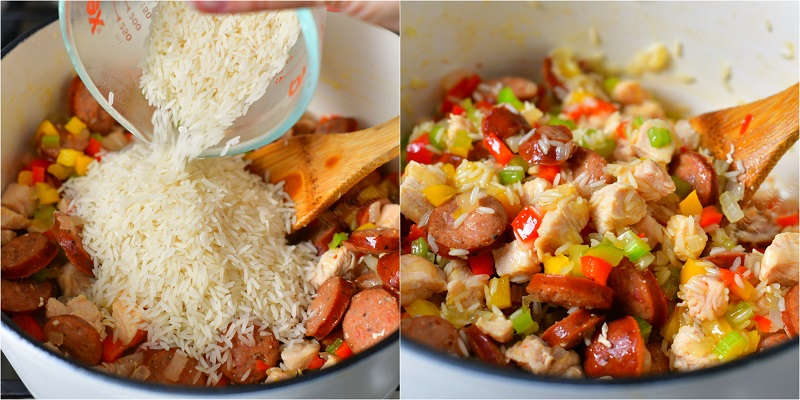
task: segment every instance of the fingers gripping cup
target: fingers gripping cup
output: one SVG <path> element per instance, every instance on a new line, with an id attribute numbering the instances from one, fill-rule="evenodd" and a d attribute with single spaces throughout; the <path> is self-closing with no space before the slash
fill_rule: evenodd
<path id="1" fill-rule="evenodd" d="M 61 0 L 59 4 L 60 26 L 68 55 L 82 81 L 101 106 L 126 129 L 141 140 L 150 141 L 153 129 L 151 119 L 154 109 L 148 103 L 139 86 L 139 79 L 142 73 L 140 65 L 146 54 L 146 42 L 155 7 L 158 2 L 72 1 Z M 300 34 L 283 69 L 273 78 L 264 95 L 253 103 L 245 114 L 237 119 L 225 132 L 225 138 L 215 146 L 205 151 L 202 156 L 220 156 L 228 140 L 238 137 L 238 143 L 230 145 L 227 151 L 228 155 L 246 152 L 272 142 L 288 131 L 301 116 L 311 100 L 319 77 L 325 10 L 321 8 L 294 10 L 300 25 Z"/>

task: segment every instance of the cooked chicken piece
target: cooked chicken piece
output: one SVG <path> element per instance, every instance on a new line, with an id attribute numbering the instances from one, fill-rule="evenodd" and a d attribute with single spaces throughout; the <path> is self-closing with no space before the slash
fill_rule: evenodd
<path id="1" fill-rule="evenodd" d="M 676 194 L 672 193 L 655 202 L 651 202 L 647 203 L 648 209 L 648 215 L 650 215 L 662 225 L 666 225 L 671 217 L 676 213 L 680 200 Z"/>
<path id="2" fill-rule="evenodd" d="M 1 202 L 3 206 L 8 208 L 25 217 L 31 217 L 36 208 L 36 198 L 34 190 L 32 187 L 11 182 L 3 193 Z"/>
<path id="3" fill-rule="evenodd" d="M 537 251 L 537 256 L 541 258 L 543 253 L 551 253 L 564 244 L 569 243 L 582 243 L 582 238 L 580 233 L 589 220 L 589 203 L 578 192 L 576 187 L 572 184 L 565 184 L 542 193 L 537 199 L 537 204 L 544 213 L 541 223 L 538 229 L 538 237 L 534 242 L 534 247 Z"/>
<path id="4" fill-rule="evenodd" d="M 4 245 L 9 242 L 16 237 L 16 233 L 14 231 L 10 230 L 2 229 L 2 236 L 0 236 L 1 240 L 0 239 L 0 244 Z"/>
<path id="5" fill-rule="evenodd" d="M 510 341 L 513 337 L 513 323 L 502 314 L 488 313 L 482 313 L 475 324 L 482 332 L 490 336 L 499 343 L 505 343 Z"/>
<path id="6" fill-rule="evenodd" d="M 616 146 L 612 155 L 612 158 L 617 162 L 623 162 L 630 161 L 636 159 L 635 151 L 633 146 L 628 139 L 621 139 L 617 141 Z"/>
<path id="7" fill-rule="evenodd" d="M 493 255 L 496 273 L 500 276 L 508 276 L 511 282 L 519 283 L 528 281 L 533 274 L 539 272 L 541 269 L 536 253 L 531 249 L 519 240 L 516 239 L 492 251 Z"/>
<path id="8" fill-rule="evenodd" d="M 521 196 L 523 205 L 527 206 L 529 205 L 533 205 L 537 196 L 543 192 L 551 188 L 551 184 L 548 180 L 541 178 L 535 178 L 535 179 L 527 181 L 522 185 L 522 196 Z"/>
<path id="9" fill-rule="evenodd" d="M 689 314 L 693 319 L 702 320 L 713 320 L 725 313 L 729 297 L 729 291 L 726 287 L 725 283 L 717 276 L 705 275 L 696 275 L 680 286 L 678 293 L 678 297 L 683 300 L 679 305 L 685 305 Z"/>
<path id="10" fill-rule="evenodd" d="M 664 242 L 665 231 L 665 227 L 663 226 L 650 215 L 646 214 L 639 222 L 632 226 L 634 231 L 640 233 L 644 233 L 651 248 L 655 247 L 656 244 Z"/>
<path id="11" fill-rule="evenodd" d="M 583 372 L 580 365 L 580 359 L 577 353 L 571 350 L 566 350 L 559 346 L 552 348 L 545 343 L 542 339 L 535 335 L 528 335 L 523 340 L 516 343 L 505 351 L 505 355 L 524 369 L 535 374 L 555 376 L 573 377 L 574 378 L 583 376 Z"/>
<path id="12" fill-rule="evenodd" d="M 673 251 L 679 260 L 684 261 L 690 259 L 695 259 L 699 257 L 706 245 L 708 237 L 696 219 L 691 216 L 687 216 L 679 214 L 675 214 L 669 220 L 666 227 L 666 232 L 668 236 L 673 244 Z"/>
<path id="13" fill-rule="evenodd" d="M 761 263 L 759 274 L 759 279 L 763 282 L 770 284 L 776 282 L 783 286 L 789 287 L 798 283 L 798 275 L 799 271 L 798 264 L 800 261 L 800 234 L 793 232 L 787 232 L 776 235 L 772 242 L 765 251 Z"/>
<path id="14" fill-rule="evenodd" d="M 678 144 L 678 139 L 673 130 L 670 124 L 665 121 L 658 119 L 652 119 L 644 122 L 641 127 L 632 133 L 633 137 L 631 141 L 635 154 L 639 157 L 649 159 L 661 163 L 666 164 L 670 162 Z M 658 148 L 651 145 L 648 131 L 653 128 L 658 129 L 666 129 L 669 131 L 671 140 L 670 143 Z"/>
<path id="15" fill-rule="evenodd" d="M 433 210 L 434 206 L 427 200 L 423 192 L 426 187 L 436 184 L 443 184 L 447 182 L 447 176 L 440 168 L 411 161 L 407 166 L 403 174 L 400 189 L 400 195 L 402 199 L 401 206 L 402 214 L 417 224 L 423 216 Z"/>
<path id="16" fill-rule="evenodd" d="M 633 187 L 620 183 L 613 183 L 602 188 L 593 193 L 590 200 L 591 210 L 591 217 L 599 233 L 612 232 L 616 232 L 638 222 L 646 215 L 647 209 L 645 202 Z"/>
<path id="17" fill-rule="evenodd" d="M 112 303 L 111 307 L 112 311 L 112 317 L 114 321 L 115 334 L 119 341 L 123 343 L 130 343 L 140 328 L 143 320 L 135 305 L 131 304 L 119 297 L 117 297 Z"/>
<path id="18" fill-rule="evenodd" d="M 400 230 L 400 222 L 401 208 L 399 204 L 390 203 L 383 205 L 379 216 L 377 220 L 376 225 L 380 227 L 391 228 L 395 229 Z"/>
<path id="19" fill-rule="evenodd" d="M 645 100 L 640 104 L 632 104 L 624 107 L 624 113 L 635 117 L 638 116 L 646 119 L 653 118 L 664 118 L 666 114 L 660 104 L 652 100 Z"/>
<path id="20" fill-rule="evenodd" d="M 447 283 L 445 273 L 425 258 L 410 254 L 405 254 L 400 257 L 401 295 L 401 303 L 404 307 L 417 299 L 425 299 L 429 297 L 433 294 L 443 292 L 447 290 Z"/>
<path id="21" fill-rule="evenodd" d="M 299 342 L 291 343 L 285 346 L 281 353 L 281 358 L 287 370 L 297 370 L 305 368 L 314 357 L 317 356 L 320 350 L 320 344 L 315 341 L 303 341 Z"/>
<path id="22" fill-rule="evenodd" d="M 699 145 L 699 135 L 691 126 L 688 120 L 678 120 L 675 125 L 675 132 L 681 142 L 681 145 L 692 150 L 696 150 Z"/>
<path id="23" fill-rule="evenodd" d="M 700 328 L 690 324 L 681 326 L 672 343 L 669 354 L 671 367 L 679 371 L 688 371 L 700 369 L 716 365 L 720 363 L 718 356 L 713 352 L 714 344 L 713 339 L 707 337 Z"/>
<path id="24" fill-rule="evenodd" d="M 23 229 L 27 228 L 30 224 L 30 220 L 24 216 L 12 210 L 8 207 L 2 206 L 2 212 L 1 216 L 2 224 L 2 229 L 7 229 L 14 230 Z"/>
<path id="25" fill-rule="evenodd" d="M 129 142 L 127 138 L 124 133 L 124 130 L 120 127 L 114 127 L 108 135 L 104 136 L 102 142 L 103 148 L 113 152 L 121 149 L 126 146 Z"/>
<path id="26" fill-rule="evenodd" d="M 624 105 L 635 104 L 639 104 L 650 97 L 646 90 L 642 88 L 641 84 L 637 81 L 633 80 L 621 80 L 614 88 L 611 94 L 612 99 L 621 103 Z"/>
<path id="27" fill-rule="evenodd" d="M 451 260 L 443 267 L 447 277 L 447 287 L 446 304 L 451 305 L 459 304 L 464 309 L 472 309 L 473 307 L 482 305 L 484 300 L 484 287 L 489 279 L 489 275 L 481 274 L 473 274 L 464 260 Z"/>
<path id="28" fill-rule="evenodd" d="M 69 300 L 65 305 L 55 298 L 49 298 L 46 304 L 46 317 L 50 318 L 61 315 L 74 315 L 83 319 L 95 328 L 100 335 L 101 339 L 105 339 L 106 333 L 105 327 L 102 321 L 102 315 L 98 307 L 83 295 L 80 295 Z"/>
<path id="29" fill-rule="evenodd" d="M 342 246 L 335 249 L 330 249 L 323 253 L 311 274 L 310 281 L 315 288 L 319 288 L 326 280 L 334 276 L 342 276 L 354 268 L 356 262 L 356 254 Z"/>
<path id="30" fill-rule="evenodd" d="M 86 274 L 77 269 L 73 264 L 69 262 L 62 266 L 57 276 L 57 281 L 61 290 L 62 295 L 67 298 L 71 298 L 86 293 L 92 283 L 92 278 Z"/>
<path id="31" fill-rule="evenodd" d="M 616 164 L 610 164 L 607 169 L 611 174 L 617 177 L 617 182 L 629 185 L 635 187 L 640 196 L 647 202 L 653 201 L 657 201 L 675 191 L 675 185 L 669 174 L 663 166 L 649 159 L 640 159 L 628 163 Z"/>
<path id="32" fill-rule="evenodd" d="M 285 371 L 278 367 L 274 367 L 267 370 L 267 376 L 266 383 L 276 382 L 293 378 L 297 375 L 297 370 Z"/>
<path id="33" fill-rule="evenodd" d="M 775 223 L 773 219 L 769 217 L 754 207 L 748 207 L 743 210 L 745 216 L 736 223 L 736 229 L 735 233 L 739 242 L 753 244 L 769 243 L 781 230 L 779 226 Z"/>

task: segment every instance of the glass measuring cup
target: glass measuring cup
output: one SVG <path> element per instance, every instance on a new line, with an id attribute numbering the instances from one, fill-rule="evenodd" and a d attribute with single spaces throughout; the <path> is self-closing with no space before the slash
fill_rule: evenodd
<path id="1" fill-rule="evenodd" d="M 148 141 L 153 129 L 151 118 L 154 109 L 147 102 L 139 87 L 141 71 L 139 64 L 145 55 L 145 44 L 156 1 L 71 1 L 59 0 L 59 17 L 62 34 L 68 55 L 77 72 L 89 91 L 102 107 L 126 129 L 139 138 Z M 229 139 L 239 136 L 239 143 L 228 148 L 227 155 L 246 152 L 272 142 L 289 130 L 302 115 L 312 98 L 319 76 L 322 43 L 326 10 L 320 8 L 295 10 L 302 31 L 291 51 L 286 66 L 272 81 L 265 94 L 228 128 L 222 141 L 201 155 L 205 157 L 220 155 Z"/>

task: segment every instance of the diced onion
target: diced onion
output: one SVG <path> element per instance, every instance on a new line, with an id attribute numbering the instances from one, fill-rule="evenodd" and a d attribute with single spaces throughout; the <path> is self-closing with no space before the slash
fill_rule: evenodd
<path id="1" fill-rule="evenodd" d="M 730 223 L 734 223 L 740 220 L 744 217 L 744 213 L 739 205 L 737 200 L 732 192 L 726 191 L 721 194 L 719 198 L 721 208 L 723 213 Z"/>
<path id="2" fill-rule="evenodd" d="M 181 374 L 189 359 L 185 353 L 180 350 L 176 350 L 172 358 L 169 363 L 164 370 L 164 377 L 169 380 L 177 382 Z"/>

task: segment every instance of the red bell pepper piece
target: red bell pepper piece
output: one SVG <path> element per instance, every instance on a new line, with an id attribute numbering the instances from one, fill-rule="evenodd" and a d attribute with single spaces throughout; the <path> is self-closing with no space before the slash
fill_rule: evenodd
<path id="1" fill-rule="evenodd" d="M 468 257 L 468 261 L 469 265 L 472 272 L 475 275 L 485 274 L 490 276 L 494 274 L 494 262 L 491 253 L 487 252 L 482 252 L 482 253 Z"/>
<path id="2" fill-rule="evenodd" d="M 17 324 L 17 326 L 29 335 L 40 342 L 44 342 L 45 340 L 44 334 L 42 328 L 39 324 L 30 314 L 24 313 L 12 315 L 12 321 Z"/>
<path id="3" fill-rule="evenodd" d="M 767 318 L 765 316 L 759 315 L 755 315 L 753 319 L 756 323 L 759 331 L 764 332 L 770 332 L 771 326 L 771 321 Z"/>
<path id="4" fill-rule="evenodd" d="M 136 333 L 130 342 L 126 344 L 124 344 L 118 340 L 113 340 L 113 334 L 109 333 L 103 342 L 103 353 L 102 358 L 104 362 L 112 362 L 119 358 L 124 352 L 144 341 L 147 336 L 147 332 L 140 329 Z"/>
<path id="5" fill-rule="evenodd" d="M 794 226 L 799 224 L 799 218 L 800 220 L 798 213 L 795 213 L 795 214 L 779 217 L 776 219 L 776 223 L 782 227 Z"/>
<path id="6" fill-rule="evenodd" d="M 474 91 L 480 83 L 482 79 L 476 74 L 471 75 L 463 78 L 445 94 L 444 100 L 442 104 L 442 113 L 446 114 L 450 113 L 458 100 L 471 96 Z"/>
<path id="7" fill-rule="evenodd" d="M 715 206 L 711 205 L 703 208 L 700 217 L 699 223 L 702 228 L 705 228 L 712 225 L 719 224 L 723 216 L 717 209 Z"/>
<path id="8" fill-rule="evenodd" d="M 102 146 L 101 142 L 93 138 L 89 138 L 89 143 L 85 150 L 85 153 L 90 156 L 94 157 L 95 156 L 102 150 Z"/>
<path id="9" fill-rule="evenodd" d="M 512 159 L 514 155 L 503 141 L 499 137 L 492 133 L 489 133 L 484 136 L 483 142 L 485 146 L 494 157 L 499 164 L 505 165 Z"/>
<path id="10" fill-rule="evenodd" d="M 257 370 L 262 372 L 266 371 L 269 367 L 264 361 L 260 360 L 256 360 L 255 366 Z"/>
<path id="11" fill-rule="evenodd" d="M 626 131 L 627 121 L 622 121 L 622 122 L 618 124 L 617 128 L 615 130 L 615 136 L 619 139 L 626 139 L 627 135 L 626 136 Z"/>
<path id="12" fill-rule="evenodd" d="M 614 112 L 618 109 L 615 105 L 595 98 L 590 98 L 579 104 L 569 108 L 566 112 L 566 116 L 574 121 L 576 121 L 582 117 L 603 114 L 609 114 Z"/>
<path id="13" fill-rule="evenodd" d="M 545 179 L 552 183 L 553 183 L 557 174 L 560 173 L 560 166 L 556 165 L 538 165 L 538 177 Z"/>
<path id="14" fill-rule="evenodd" d="M 27 165 L 26 165 L 24 169 L 28 169 L 31 170 L 35 167 L 41 167 L 45 169 L 52 163 L 42 158 L 35 158 Z"/>
<path id="15" fill-rule="evenodd" d="M 335 356 L 339 358 L 341 360 L 345 359 L 353 355 L 353 353 L 346 341 L 343 341 L 336 351 L 334 352 Z"/>
<path id="16" fill-rule="evenodd" d="M 451 113 L 455 115 L 462 115 L 465 111 L 460 105 L 456 104 L 452 106 Z"/>
<path id="17" fill-rule="evenodd" d="M 606 285 L 608 277 L 612 269 L 612 265 L 603 259 L 598 257 L 586 255 L 581 257 L 581 268 L 584 275 L 589 278 L 602 285 Z"/>
<path id="18" fill-rule="evenodd" d="M 531 206 L 527 206 L 521 210 L 514 219 L 511 224 L 516 237 L 523 242 L 531 242 L 538 237 L 538 229 L 542 219 L 542 216 Z"/>
<path id="19" fill-rule="evenodd" d="M 32 172 L 33 182 L 36 183 L 44 182 L 45 176 L 45 168 L 47 167 L 37 166 L 33 166 L 32 168 Z"/>
<path id="20" fill-rule="evenodd" d="M 475 107 L 476 109 L 485 111 L 490 109 L 493 107 L 491 103 L 485 100 L 481 100 L 481 101 L 476 102 Z"/>
<path id="21" fill-rule="evenodd" d="M 320 357 L 317 353 L 314 358 L 310 361 L 307 367 L 307 369 L 312 370 L 318 369 L 322 367 L 324 365 L 325 361 L 325 360 Z"/>
<path id="22" fill-rule="evenodd" d="M 415 161 L 424 164 L 432 164 L 434 161 L 434 154 L 428 147 L 430 144 L 429 134 L 424 134 L 415 140 L 407 145 L 406 149 L 408 161 Z"/>

